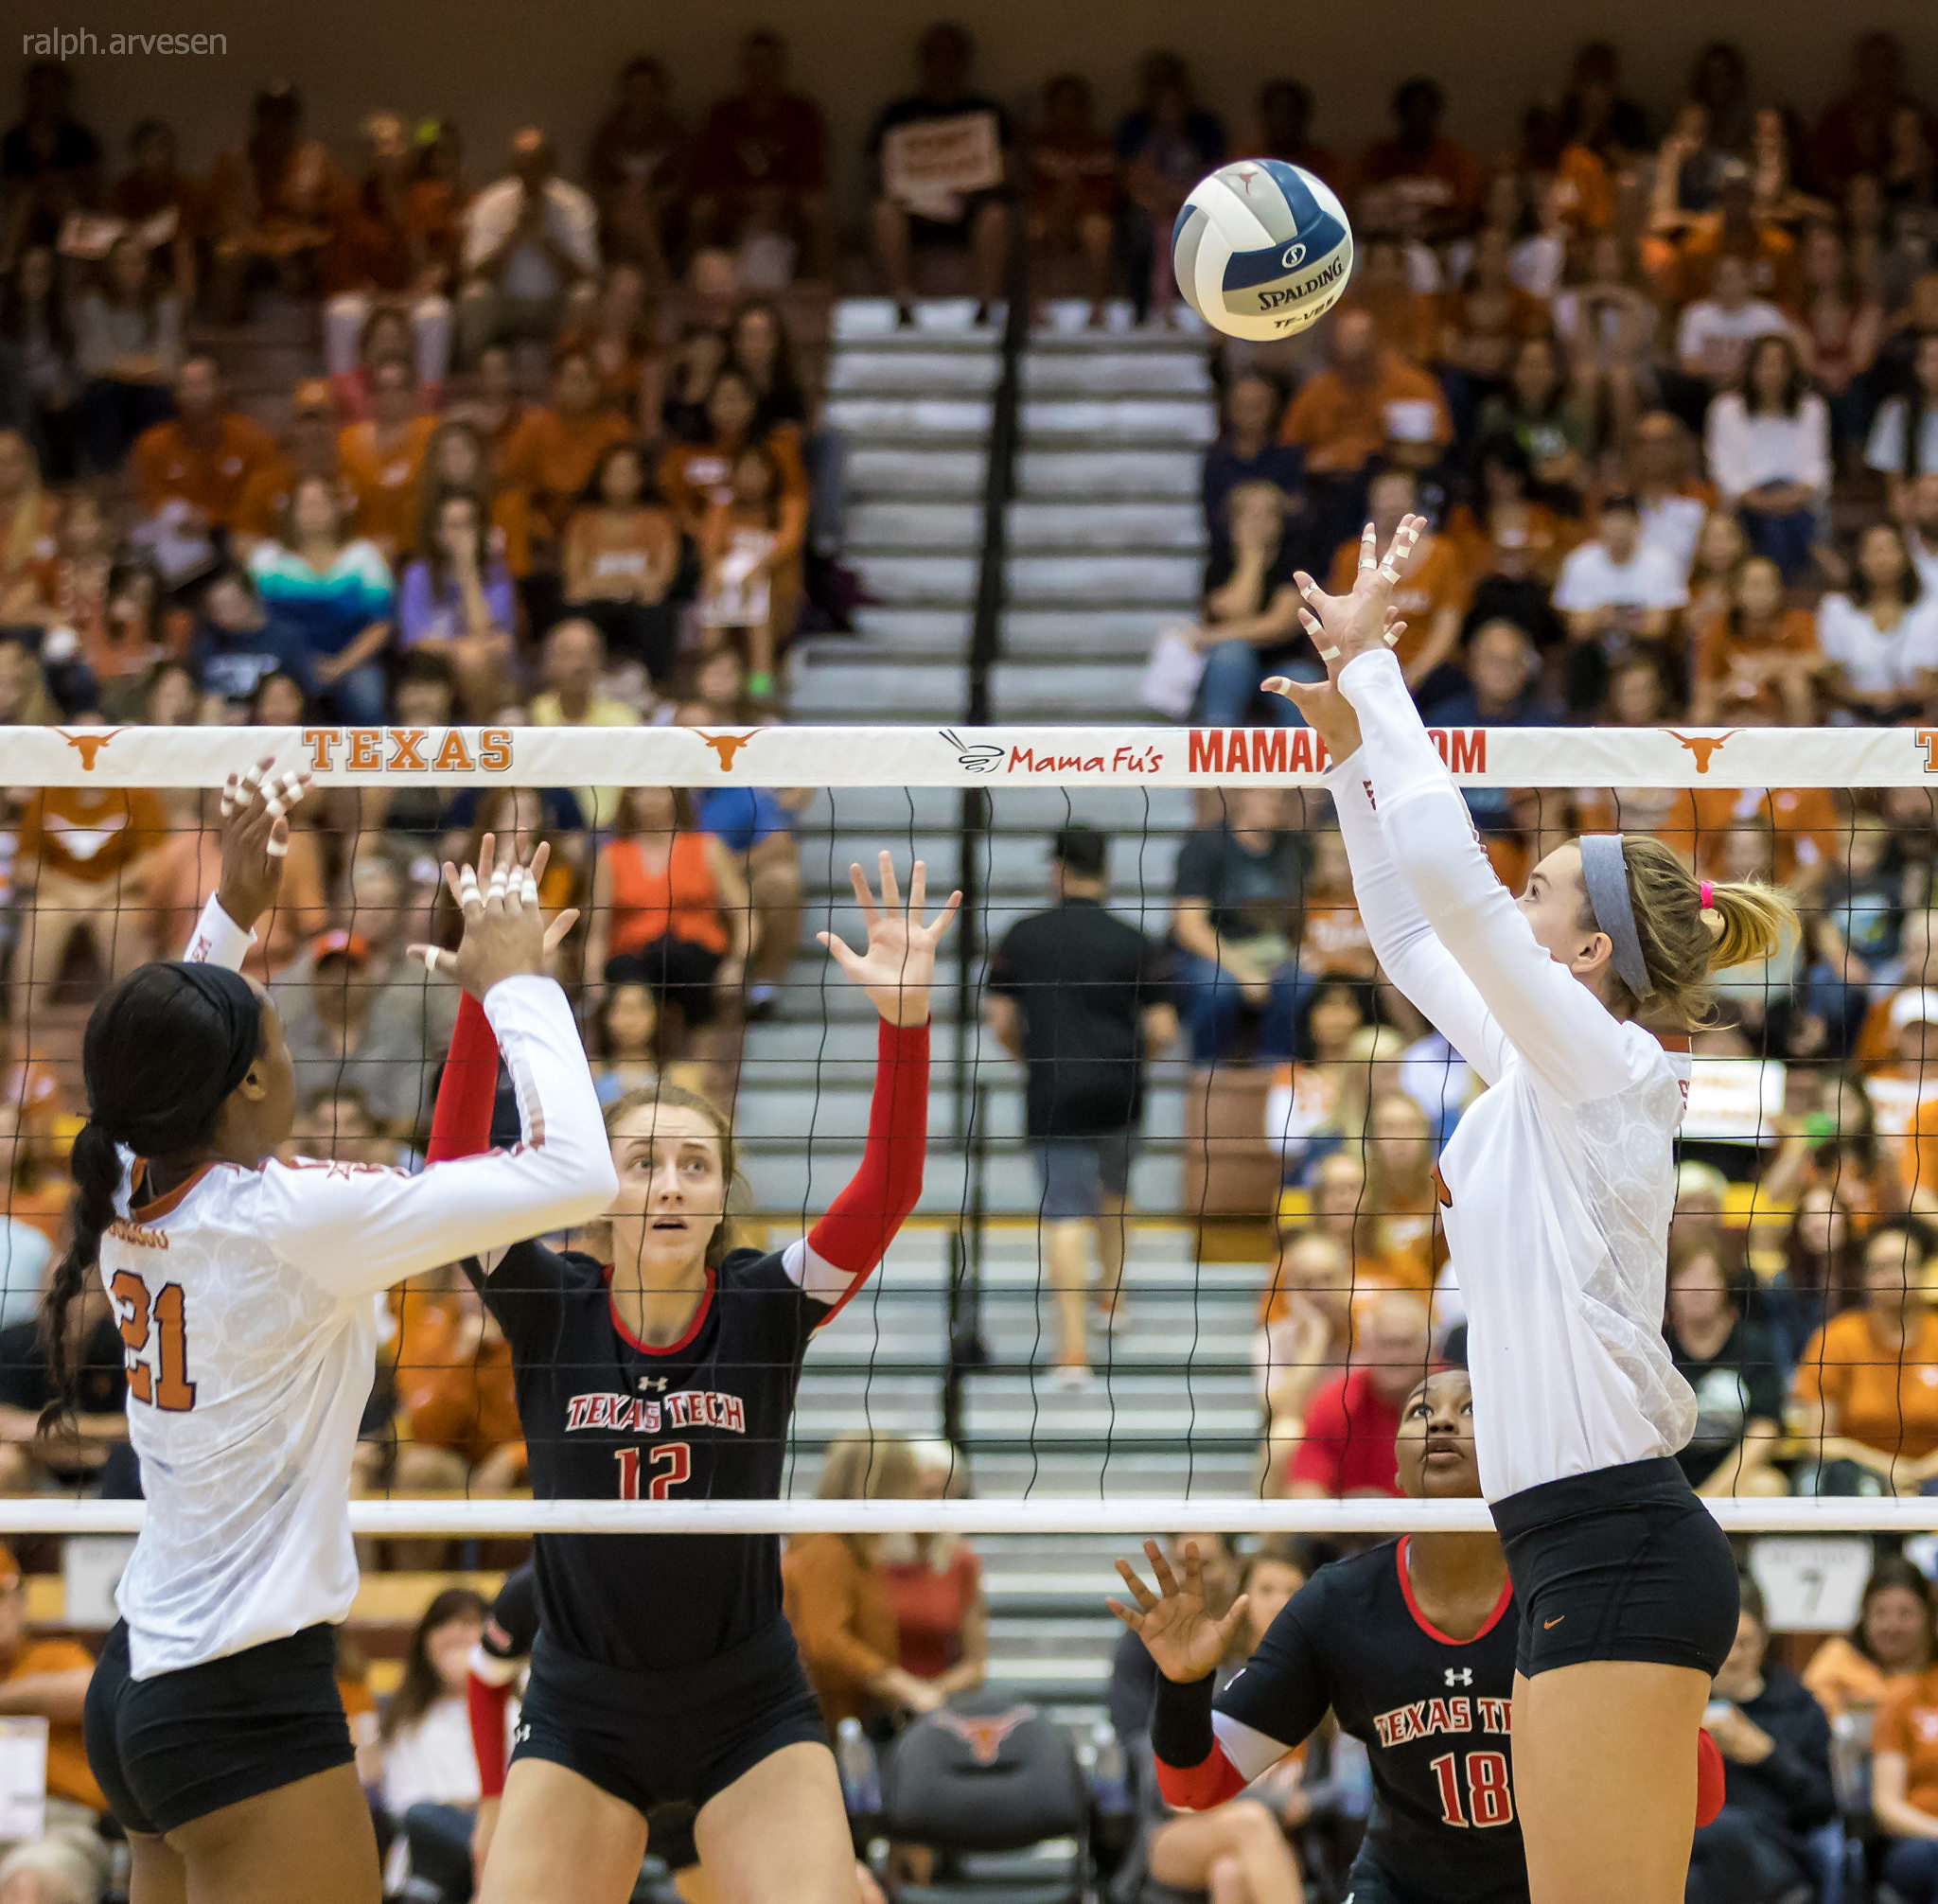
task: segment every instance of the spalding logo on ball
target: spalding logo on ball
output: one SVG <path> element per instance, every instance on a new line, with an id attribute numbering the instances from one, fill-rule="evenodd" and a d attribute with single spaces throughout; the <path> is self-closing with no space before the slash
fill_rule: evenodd
<path id="1" fill-rule="evenodd" d="M 1313 174 L 1293 164 L 1270 158 L 1229 163 L 1201 181 L 1189 195 L 1173 225 L 1172 249 L 1176 280 L 1187 302 L 1213 329 L 1258 342 L 1290 335 L 1308 326 L 1334 304 L 1347 287 L 1353 259 L 1352 237 L 1345 210 L 1334 193 Z"/>

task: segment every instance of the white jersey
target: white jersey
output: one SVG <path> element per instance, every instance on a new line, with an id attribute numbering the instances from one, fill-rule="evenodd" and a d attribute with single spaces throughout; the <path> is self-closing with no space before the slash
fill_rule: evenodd
<path id="1" fill-rule="evenodd" d="M 1364 749 L 1329 777 L 1351 862 L 1358 906 L 1383 972 L 1465 1058 L 1488 1086 L 1468 1109 L 1439 1159 L 1450 1257 L 1467 1310 L 1480 1480 L 1490 1501 L 1554 1479 L 1677 1452 L 1694 1431 L 1695 1397 L 1674 1366 L 1662 1335 L 1668 1227 L 1674 1198 L 1672 1146 L 1686 1097 L 1689 1066 L 1639 1026 L 1619 1021 L 1542 945 L 1488 863 L 1465 806 L 1425 732 L 1393 657 L 1384 650 L 1353 659 L 1339 682 L 1360 718 Z"/>
<path id="2" fill-rule="evenodd" d="M 138 1680 L 192 1666 L 346 1616 L 359 1580 L 346 1511 L 352 1455 L 375 1368 L 377 1291 L 468 1255 L 589 1220 L 606 1208 L 616 1186 L 599 1108 L 574 1023 L 560 989 L 549 978 L 519 976 L 493 986 L 484 1004 L 516 1084 L 525 1142 L 511 1151 L 433 1164 L 417 1172 L 329 1163 L 211 1164 L 158 1200 L 139 1205 L 132 1174 L 116 1203 L 122 1217 L 102 1240 L 99 1267 L 126 1343 L 130 1425 L 148 1504 L 142 1533 L 116 1592 Z M 234 966 L 249 942 L 210 902 L 190 950 Z"/>

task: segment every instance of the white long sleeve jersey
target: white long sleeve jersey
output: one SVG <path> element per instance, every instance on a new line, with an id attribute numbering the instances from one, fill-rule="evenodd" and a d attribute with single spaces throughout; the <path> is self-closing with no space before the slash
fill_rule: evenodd
<path id="1" fill-rule="evenodd" d="M 1467 1307 L 1478 1461 L 1484 1492 L 1494 1501 L 1547 1481 L 1678 1451 L 1694 1431 L 1695 1397 L 1673 1365 L 1661 1332 L 1673 1187 L 1672 1145 L 1686 1099 L 1689 1065 L 1638 1025 L 1619 1021 L 1542 945 L 1488 862 L 1465 805 L 1425 732 L 1390 653 L 1354 658 L 1339 680 L 1362 725 L 1363 749 L 1330 774 L 1361 912 L 1383 972 L 1475 1069 L 1487 1087 L 1468 1109 L 1439 1159 L 1450 1259 Z"/>
<path id="2" fill-rule="evenodd" d="M 459 1259 L 591 1219 L 608 1206 L 616 1182 L 592 1084 L 566 999 L 552 979 L 520 976 L 494 985 L 484 1005 L 516 1084 L 524 1141 L 512 1151 L 433 1164 L 417 1172 L 326 1163 L 210 1165 L 160 1199 L 140 1205 L 132 1171 L 98 1265 L 126 1344 L 131 1438 L 139 1455 L 148 1505 L 142 1534 L 117 1591 L 135 1678 L 146 1679 L 241 1650 L 347 1614 L 359 1579 L 346 1511 L 353 1449 L 373 1380 L 377 1337 L 374 1296 L 388 1285 Z M 249 942 L 211 900 L 189 953 L 236 967 Z"/>

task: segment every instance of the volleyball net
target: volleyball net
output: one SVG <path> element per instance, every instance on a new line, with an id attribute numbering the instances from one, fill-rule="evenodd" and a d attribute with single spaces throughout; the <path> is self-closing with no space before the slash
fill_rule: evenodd
<path id="1" fill-rule="evenodd" d="M 479 1538 L 543 1530 L 885 1531 L 1129 1535 L 1169 1526 L 1340 1535 L 1488 1523 L 1478 1503 L 1353 1498 L 1392 1479 L 1340 1399 L 1349 1385 L 1388 1450 L 1396 1393 L 1462 1353 L 1463 1314 L 1437 1223 L 1434 1160 L 1479 1084 L 1379 972 L 1355 908 L 1314 737 L 1305 730 L 749 727 L 731 729 L 13 729 L 0 737 L 20 806 L 9 898 L 10 1198 L 0 1364 L 18 1406 L 0 1534 L 125 1532 L 139 1521 L 111 1419 L 159 1349 L 103 1296 L 87 1317 L 79 1441 L 28 1436 L 32 1353 L 24 1336 L 60 1226 L 87 1008 L 115 973 L 178 951 L 218 873 L 221 783 L 267 756 L 316 777 L 253 969 L 272 981 L 298 1072 L 293 1155 L 414 1166 L 427 1130 L 456 994 L 399 957 L 411 940 L 454 943 L 458 923 L 435 873 L 487 832 L 552 842 L 546 903 L 585 912 L 559 962 L 608 1102 L 660 1074 L 731 1106 L 747 1191 L 732 1211 L 742 1240 L 780 1248 L 823 1211 L 860 1161 L 876 1064 L 872 1008 L 814 942 L 822 929 L 863 942 L 848 867 L 925 860 L 931 908 L 960 885 L 966 906 L 938 969 L 923 1198 L 882 1265 L 807 1350 L 779 1502 L 696 1499 L 664 1463 L 637 1502 L 532 1502 L 507 1350 L 455 1264 L 392 1296 L 352 1518 L 360 1533 Z M 1690 1468 L 1734 1532 L 1938 1531 L 1938 1061 L 1937 729 L 1450 729 L 1435 734 L 1506 884 L 1578 831 L 1656 834 L 1709 878 L 1772 879 L 1796 899 L 1803 929 L 1763 966 L 1727 976 L 1716 1027 L 1696 1037 L 1672 1248 L 1669 1330 L 1700 1402 Z M 676 1404 L 631 1397 L 643 1441 L 664 1442 Z M 823 1474 L 864 1498 L 817 1498 Z"/>

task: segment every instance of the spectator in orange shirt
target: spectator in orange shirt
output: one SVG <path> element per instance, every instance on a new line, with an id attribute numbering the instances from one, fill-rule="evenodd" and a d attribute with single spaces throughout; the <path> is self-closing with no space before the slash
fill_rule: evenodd
<path id="1" fill-rule="evenodd" d="M 77 1814 L 106 1812 L 106 1802 L 89 1766 L 82 1736 L 82 1709 L 95 1661 L 86 1648 L 74 1639 L 31 1639 L 27 1632 L 26 1589 L 12 1550 L 0 1544 L 0 1714 L 44 1718 L 49 1725 L 46 1764 L 46 1793 L 67 1815 L 48 1817 L 47 1825 L 94 1822 Z"/>
<path id="2" fill-rule="evenodd" d="M 1348 310 L 1363 309 L 1374 319 L 1379 338 L 1416 368 L 1423 368 L 1435 360 L 1441 343 L 1440 298 L 1414 289 L 1404 238 L 1389 228 L 1374 227 L 1357 235 L 1353 273 L 1335 313 L 1335 324 Z"/>
<path id="3" fill-rule="evenodd" d="M 45 622 L 57 566 L 62 510 L 58 499 L 44 486 L 39 463 L 26 434 L 11 429 L 0 429 L 0 627 L 41 627 Z"/>
<path id="4" fill-rule="evenodd" d="M 1443 446 L 1453 441 L 1452 424 L 1437 382 L 1382 344 L 1372 317 L 1362 310 L 1340 314 L 1333 326 L 1331 366 L 1305 381 L 1294 397 L 1281 427 L 1282 440 L 1304 449 L 1309 475 L 1357 477 L 1394 434 L 1394 408 L 1413 405 L 1424 412 L 1434 441 Z"/>
<path id="5" fill-rule="evenodd" d="M 603 632 L 609 650 L 643 664 L 657 687 L 669 687 L 678 641 L 678 605 L 669 597 L 680 565 L 683 544 L 680 531 L 667 508 L 647 492 L 647 467 L 638 444 L 619 441 L 604 450 L 582 499 L 567 524 L 561 563 L 566 604 Z"/>
<path id="6" fill-rule="evenodd" d="M 1912 1561 L 1896 1555 L 1879 1559 L 1864 1587 L 1856 1624 L 1847 1634 L 1834 1635 L 1819 1647 L 1802 1674 L 1803 1683 L 1834 1720 L 1850 1712 L 1873 1717 L 1877 1707 L 1938 1663 L 1938 1628 L 1930 1583 Z"/>
<path id="7" fill-rule="evenodd" d="M 1865 1306 L 1833 1316 L 1817 1331 L 1804 1351 L 1792 1381 L 1791 1424 L 1819 1464 L 1845 1461 L 1881 1478 L 1894 1490 L 1913 1494 L 1938 1472 L 1938 1315 L 1931 1308 L 1927 1280 L 1938 1241 L 1924 1220 L 1909 1216 L 1875 1227 L 1862 1251 Z"/>
<path id="8" fill-rule="evenodd" d="M 454 1264 L 402 1286 L 391 1298 L 398 1319 L 395 1347 L 396 1398 L 411 1437 L 398 1448 L 392 1486 L 403 1495 L 432 1490 L 502 1496 L 522 1482 L 527 1454 L 517 1407 L 510 1350 L 502 1331 Z"/>
<path id="9" fill-rule="evenodd" d="M 12 874 L 14 893 L 26 910 L 14 958 L 11 1022 L 30 1035 L 33 1010 L 47 1001 L 75 934 L 86 930 L 111 978 L 118 978 L 150 957 L 142 929 L 144 901 L 167 825 L 166 810 L 154 792 L 78 786 L 39 788 L 30 796 L 19 825 Z"/>
<path id="10" fill-rule="evenodd" d="M 210 176 L 214 296 L 230 322 L 246 322 L 250 292 L 272 283 L 295 295 L 314 294 L 322 256 L 331 240 L 330 216 L 339 192 L 338 176 L 323 143 L 304 138 L 302 100 L 293 87 L 284 83 L 258 93 L 253 106 L 253 129 L 246 144 L 224 150 Z"/>
<path id="11" fill-rule="evenodd" d="M 366 152 L 363 178 L 340 188 L 324 272 L 328 299 L 324 311 L 326 367 L 332 379 L 349 378 L 357 369 L 359 344 L 377 300 L 385 300 L 407 309 L 415 347 L 416 381 L 424 387 L 427 409 L 438 409 L 451 352 L 452 309 L 448 294 L 454 273 L 454 257 L 449 250 L 439 251 L 411 188 L 414 153 L 404 119 L 394 112 L 380 112 L 366 117 L 361 130 Z"/>
<path id="12" fill-rule="evenodd" d="M 804 534 L 808 503 L 808 483 L 801 458 L 799 431 L 789 424 L 768 429 L 762 423 L 758 394 L 749 377 L 731 362 L 717 373 L 705 403 L 707 436 L 703 442 L 676 444 L 666 451 L 659 469 L 662 497 L 687 534 L 698 537 L 714 505 L 732 503 L 734 462 L 741 450 L 754 443 L 766 448 L 773 458 L 781 479 L 781 532 L 789 549 L 798 549 Z"/>
<path id="13" fill-rule="evenodd" d="M 878 1561 L 879 1536 L 811 1534 L 791 1539 L 783 1559 L 784 1609 L 799 1644 L 803 1666 L 832 1731 L 846 1718 L 872 1719 L 934 1711 L 946 1697 L 940 1687 L 901 1668 L 900 1642 L 888 1577 Z M 919 1480 L 911 1450 L 901 1437 L 845 1435 L 831 1442 L 824 1457 L 816 1497 L 822 1499 L 907 1499 L 916 1497 Z"/>
<path id="14" fill-rule="evenodd" d="M 391 357 L 372 365 L 370 382 L 371 417 L 344 428 L 338 436 L 338 463 L 356 498 L 358 536 L 375 542 L 394 569 L 414 548 L 419 525 L 419 483 L 429 440 L 437 427 L 435 416 L 420 414 L 418 391 L 409 362 Z"/>
<path id="15" fill-rule="evenodd" d="M 1510 365 L 1522 340 L 1546 333 L 1550 322 L 1544 306 L 1513 282 L 1510 273 L 1511 234 L 1498 225 L 1483 227 L 1474 240 L 1471 264 L 1457 287 L 1442 299 L 1442 328 L 1436 358 L 1446 372 L 1456 418 L 1456 431 L 1463 438 L 1471 436 L 1481 403 L 1505 386 Z"/>
<path id="16" fill-rule="evenodd" d="M 690 142 L 680 119 L 668 107 L 668 79 L 661 61 L 647 54 L 628 60 L 618 76 L 613 105 L 598 124 L 589 147 L 585 174 L 598 214 L 601 246 L 607 259 L 638 265 L 654 284 L 664 284 L 669 278 L 668 259 L 677 250 L 689 170 Z"/>
<path id="17" fill-rule="evenodd" d="M 1809 726 L 1814 716 L 1813 673 L 1820 660 L 1814 618 L 1807 610 L 1787 607 L 1782 573 L 1773 560 L 1757 555 L 1744 562 L 1735 573 L 1731 606 L 1723 615 L 1704 618 L 1697 639 L 1690 717 L 1698 726 L 1742 725 L 1746 718 L 1761 723 Z"/>
<path id="18" fill-rule="evenodd" d="M 1469 232 L 1478 220 L 1485 189 L 1484 170 L 1472 153 L 1439 132 L 1447 99 L 1436 80 L 1417 76 L 1401 83 L 1392 97 L 1391 111 L 1397 125 L 1396 136 L 1370 146 L 1360 160 L 1361 187 L 1383 186 L 1399 207 L 1410 232 L 1431 244 Z"/>
<path id="19" fill-rule="evenodd" d="M 502 482 L 521 496 L 526 513 L 533 593 L 528 603 L 534 626 L 547 626 L 557 618 L 560 539 L 568 518 L 590 482 L 600 455 L 610 446 L 633 438 L 627 420 L 600 406 L 597 375 L 586 351 L 569 345 L 560 350 L 554 367 L 551 407 L 527 413 L 502 452 Z"/>
<path id="20" fill-rule="evenodd" d="M 175 382 L 175 420 L 151 427 L 136 440 L 132 458 L 142 511 L 152 519 L 178 504 L 173 513 L 184 534 L 230 529 L 237 525 L 240 500 L 253 476 L 277 460 L 274 441 L 259 423 L 226 407 L 223 381 L 213 357 L 194 354 L 184 361 Z"/>
<path id="21" fill-rule="evenodd" d="M 1084 291 L 1091 301 L 1091 324 L 1101 325 L 1110 287 L 1113 220 L 1121 192 L 1117 157 L 1109 138 L 1095 126 L 1090 83 L 1079 74 L 1066 73 L 1049 79 L 1043 89 L 1043 122 L 1029 137 L 1027 151 L 1029 232 L 1031 245 L 1051 255 L 1082 256 Z"/>
<path id="22" fill-rule="evenodd" d="M 340 509 L 347 519 L 354 515 L 358 498 L 339 462 L 337 410 L 326 379 L 308 377 L 297 383 L 292 394 L 291 418 L 282 450 L 250 475 L 238 501 L 233 529 L 236 537 L 271 540 L 280 537 L 296 484 L 313 476 L 329 483 L 337 489 Z"/>
<path id="23" fill-rule="evenodd" d="M 1929 1667 L 1912 1682 L 1886 1697 L 1876 1713 L 1872 1731 L 1872 1812 L 1887 1836 L 1880 1875 L 1902 1904 L 1932 1904 L 1938 1897 L 1938 1669 Z"/>
<path id="24" fill-rule="evenodd" d="M 1737 256 L 1747 267 L 1752 295 L 1782 308 L 1794 308 L 1799 289 L 1795 239 L 1774 219 L 1760 215 L 1755 203 L 1754 183 L 1747 165 L 1732 160 L 1720 167 L 1715 210 L 1692 220 L 1679 245 L 1676 274 L 1677 301 L 1681 305 L 1713 294 L 1716 260 L 1723 256 Z"/>
<path id="25" fill-rule="evenodd" d="M 1396 651 L 1408 685 L 1424 707 L 1439 696 L 1460 693 L 1466 682 L 1449 664 L 1471 594 L 1466 567 L 1453 541 L 1430 530 L 1421 536 L 1405 577 L 1393 593 L 1393 603 L 1406 626 Z M 1366 506 L 1384 548 L 1402 516 L 1418 511 L 1418 483 L 1411 470 L 1388 469 L 1375 475 L 1368 485 Z M 1352 591 L 1359 555 L 1359 538 L 1336 548 L 1326 586 L 1329 591 Z"/>
<path id="26" fill-rule="evenodd" d="M 218 889 L 220 864 L 220 793 L 212 788 L 201 792 L 199 825 L 175 830 L 154 858 L 145 889 L 144 947 L 137 958 L 171 958 L 185 942 L 203 907 Z M 278 974 L 327 922 L 326 895 L 317 835 L 301 806 L 293 813 L 282 896 L 243 962 L 247 976 L 265 981 Z M 263 683 L 291 677 L 278 674 L 265 677 Z"/>

